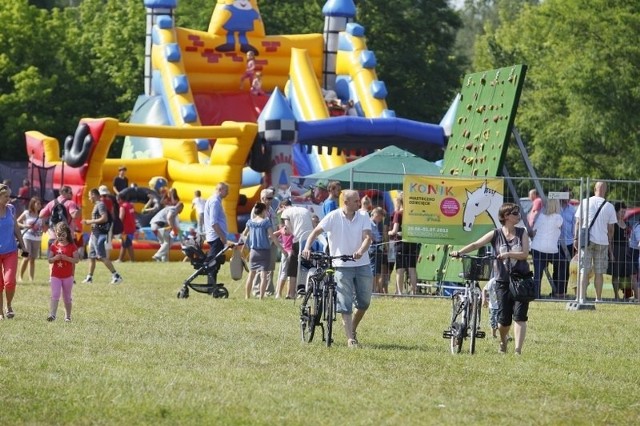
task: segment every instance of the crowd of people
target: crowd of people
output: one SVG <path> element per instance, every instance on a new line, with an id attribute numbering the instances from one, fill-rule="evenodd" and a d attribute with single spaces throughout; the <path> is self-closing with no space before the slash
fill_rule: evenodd
<path id="1" fill-rule="evenodd" d="M 339 311 L 342 315 L 348 346 L 358 347 L 356 329 L 370 303 L 371 293 L 389 294 L 395 268 L 395 295 L 418 293 L 416 268 L 420 246 L 402 239 L 403 193 L 397 193 L 392 214 L 388 216 L 380 197 L 359 196 L 357 191 L 344 190 L 336 180 L 323 187 L 322 220 L 305 207 L 292 205 L 291 200 L 276 201 L 274 188 L 263 189 L 243 232 L 250 268 L 245 287 L 245 298 L 273 296 L 292 300 L 305 290 L 299 275 L 299 259 L 314 251 L 353 255 L 357 262 L 337 264 L 336 276 L 339 282 Z M 487 287 L 487 302 L 491 307 L 491 322 L 494 333 L 499 332 L 501 351 L 505 352 L 509 330 L 514 321 L 516 353 L 521 352 L 526 332 L 528 305 L 508 299 L 508 270 L 523 265 L 531 253 L 534 281 L 540 297 L 544 276 L 551 286 L 550 296 L 562 298 L 568 293 L 570 264 L 580 249 L 584 261 L 581 265 L 579 289 L 584 295 L 592 272 L 597 302 L 602 300 L 604 274 L 612 275 L 614 300 L 638 298 L 638 256 L 640 252 L 640 224 L 630 227 L 625 221 L 626 203 L 606 200 L 607 184 L 599 181 L 594 187 L 594 196 L 582 200 L 579 209 L 566 199 L 542 199 L 534 189 L 529 193 L 533 207 L 525 219 L 527 227 L 522 227 L 519 206 L 505 203 L 500 210 L 501 227 L 459 250 L 457 254 L 466 253 L 490 244 L 500 260 L 491 287 Z M 134 261 L 133 242 L 136 232 L 136 209 L 121 193 L 129 186 L 125 167 L 120 167 L 111 189 L 105 186 L 91 189 L 89 195 L 93 208 L 89 219 L 79 221 L 80 212 L 69 186 L 63 186 L 55 199 L 44 205 L 38 197 L 31 197 L 20 214 L 10 202 L 11 189 L 6 185 L 0 186 L 0 207 L 2 234 L 10 251 L 0 254 L 16 278 L 3 279 L 2 289 L 6 302 L 0 318 L 15 316 L 12 306 L 15 282 L 35 278 L 35 262 L 40 256 L 40 246 L 44 231 L 49 235 L 48 259 L 51 264 L 51 300 L 49 321 L 55 320 L 61 295 L 65 306 L 65 320 L 71 321 L 71 287 L 68 281 L 75 271 L 75 264 L 83 257 L 84 243 L 74 237 L 80 225 L 89 225 L 91 229 L 87 252 L 88 270 L 83 283 L 92 283 L 96 264 L 100 262 L 110 271 L 112 285 L 124 281 L 109 258 L 110 240 L 115 234 L 114 223 L 119 221 L 121 246 L 117 262 Z M 191 206 L 196 218 L 194 232 L 209 244 L 209 255 L 218 257 L 218 268 L 209 274 L 208 283 L 217 283 L 217 274 L 224 261 L 224 250 L 228 244 L 228 230 L 223 202 L 229 191 L 228 185 L 221 181 L 208 199 L 203 199 L 201 191 L 195 191 Z M 168 261 L 171 242 L 180 234 L 180 214 L 185 207 L 174 188 L 168 188 L 160 198 L 160 205 L 149 223 L 161 246 L 152 259 L 161 262 Z M 63 221 L 55 220 L 60 210 L 65 217 Z M 22 262 L 18 265 L 18 247 L 22 252 Z M 280 268 L 275 270 L 279 255 Z M 589 239 L 582 247 L 578 243 Z"/>

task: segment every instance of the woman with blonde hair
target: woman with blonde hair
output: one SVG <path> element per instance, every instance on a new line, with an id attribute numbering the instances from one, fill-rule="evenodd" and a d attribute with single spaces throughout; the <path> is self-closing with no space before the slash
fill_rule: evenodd
<path id="1" fill-rule="evenodd" d="M 361 204 L 360 211 L 365 214 L 369 215 L 373 208 L 371 198 L 366 195 L 361 198 Z"/>
<path id="2" fill-rule="evenodd" d="M 533 259 L 534 277 L 534 281 L 536 285 L 539 298 L 541 291 L 541 282 L 544 270 L 549 265 L 553 264 L 559 260 L 559 250 L 558 241 L 560 237 L 563 220 L 561 213 L 561 208 L 558 200 L 549 199 L 542 211 L 537 215 L 533 224 L 533 228 L 531 246 L 531 251 Z M 559 296 L 561 286 L 551 278 L 550 283 L 552 290 L 552 296 L 557 297 Z"/>
<path id="3" fill-rule="evenodd" d="M 42 220 L 39 216 L 42 206 L 42 202 L 39 197 L 32 197 L 29 202 L 28 207 L 17 219 L 18 225 L 22 230 L 23 237 L 29 256 L 22 259 L 19 276 L 19 281 L 23 280 L 24 273 L 29 266 L 29 280 L 34 281 L 35 261 L 40 255 L 40 249 L 42 237 Z"/>

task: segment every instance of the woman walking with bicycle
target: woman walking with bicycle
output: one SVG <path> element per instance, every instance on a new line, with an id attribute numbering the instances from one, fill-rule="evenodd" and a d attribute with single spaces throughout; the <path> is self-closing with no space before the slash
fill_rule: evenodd
<path id="1" fill-rule="evenodd" d="M 353 190 L 346 190 L 342 192 L 344 206 L 327 214 L 312 232 L 306 242 L 302 255 L 305 259 L 309 259 L 314 240 L 323 232 L 327 232 L 330 252 L 331 256 L 352 255 L 355 261 L 345 262 L 341 260 L 335 260 L 335 274 L 338 290 L 336 311 L 342 314 L 348 346 L 352 348 L 357 348 L 359 344 L 356 335 L 356 330 L 370 304 L 372 292 L 373 280 L 368 251 L 372 238 L 371 225 L 368 217 L 359 213 L 360 203 L 358 192 Z"/>
<path id="2" fill-rule="evenodd" d="M 498 318 L 500 337 L 500 353 L 506 353 L 509 333 L 512 322 L 514 321 L 515 353 L 521 354 L 526 334 L 528 315 L 529 302 L 521 302 L 515 301 L 509 289 L 511 271 L 521 274 L 529 273 L 529 266 L 527 261 L 529 250 L 529 240 L 526 229 L 516 226 L 520 220 L 520 208 L 512 203 L 504 203 L 499 210 L 499 220 L 502 226 L 499 228 L 489 232 L 474 242 L 465 246 L 458 251 L 451 252 L 451 256 L 455 257 L 479 249 L 490 243 L 496 255 L 497 259 L 494 265 L 494 276 L 496 280 L 496 291 L 499 305 L 498 310 Z"/>

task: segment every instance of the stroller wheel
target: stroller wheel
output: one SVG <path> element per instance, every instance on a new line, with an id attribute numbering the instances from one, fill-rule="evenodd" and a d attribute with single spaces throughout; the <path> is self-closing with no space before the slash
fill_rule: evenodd
<path id="1" fill-rule="evenodd" d="M 228 298 L 229 294 L 228 290 L 222 285 L 218 285 L 214 290 L 212 294 L 213 298 Z"/>
<path id="2" fill-rule="evenodd" d="M 185 299 L 189 297 L 189 294 L 188 289 L 183 288 L 178 291 L 177 296 L 178 299 Z"/>

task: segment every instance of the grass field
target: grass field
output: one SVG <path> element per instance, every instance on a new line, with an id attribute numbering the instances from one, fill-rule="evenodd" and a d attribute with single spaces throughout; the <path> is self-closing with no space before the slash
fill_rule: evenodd
<path id="1" fill-rule="evenodd" d="M 634 304 L 600 304 L 595 311 L 566 311 L 565 303 L 539 302 L 531 305 L 528 335 L 522 357 L 515 356 L 511 345 L 507 356 L 497 354 L 497 342 L 490 337 L 479 341 L 477 355 L 451 355 L 441 332 L 448 326 L 450 303 L 446 298 L 375 298 L 358 334 L 362 349 L 348 349 L 341 330 L 334 346 L 327 349 L 318 339 L 309 344 L 300 343 L 298 319 L 299 304 L 289 300 L 243 300 L 241 282 L 229 282 L 230 298 L 224 301 L 193 292 L 187 300 L 176 299 L 176 292 L 193 269 L 188 263 L 127 263 L 117 266 L 126 281 L 117 286 L 107 284 L 110 278 L 102 264 L 98 266 L 93 284 L 77 284 L 74 290 L 75 307 L 71 324 L 61 321 L 47 322 L 49 292 L 45 262 L 39 262 L 35 283 L 19 284 L 14 303 L 16 319 L 0 321 L 0 420 L 4 424 L 159 424 L 294 425 L 371 424 L 375 425 L 470 424 L 637 424 L 640 408 L 637 395 L 640 378 L 637 341 L 640 307 Z M 88 264 L 78 264 L 77 282 L 83 278 Z"/>

